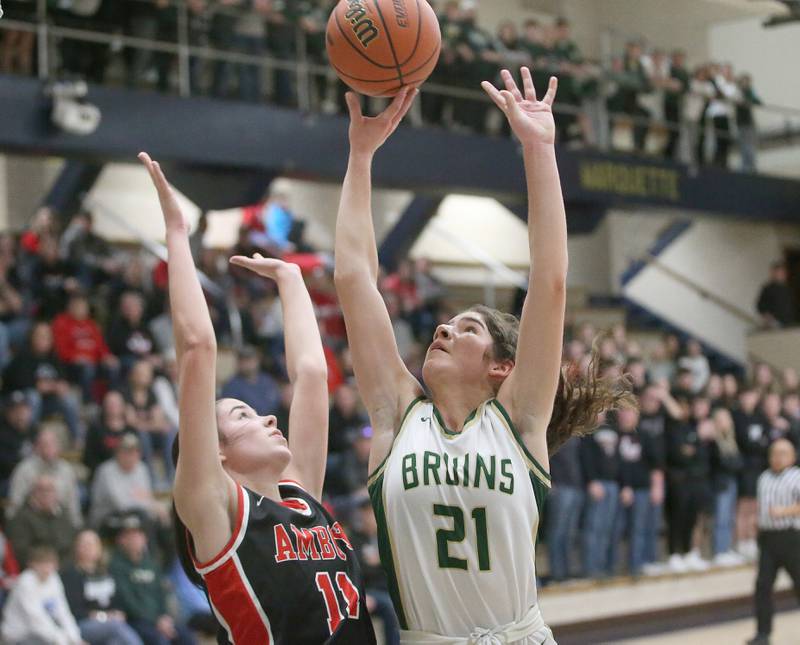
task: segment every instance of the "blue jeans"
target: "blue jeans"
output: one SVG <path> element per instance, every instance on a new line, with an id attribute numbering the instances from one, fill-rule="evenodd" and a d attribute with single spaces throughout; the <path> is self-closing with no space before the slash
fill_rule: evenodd
<path id="1" fill-rule="evenodd" d="M 43 416 L 48 416 L 55 413 L 63 417 L 73 441 L 83 438 L 84 428 L 80 418 L 80 402 L 70 393 L 63 396 L 56 394 L 42 396 L 37 389 L 29 389 L 26 393 L 32 409 L 33 424 L 38 424 Z"/>
<path id="2" fill-rule="evenodd" d="M 713 544 L 714 556 L 731 550 L 732 546 L 735 523 L 738 487 L 736 477 L 726 476 L 722 489 L 716 490 L 715 499 L 713 537 Z"/>
<path id="3" fill-rule="evenodd" d="M 196 645 L 197 641 L 193 634 L 183 625 L 179 623 L 175 622 L 175 629 L 177 633 L 176 638 L 169 640 L 157 631 L 155 623 L 140 619 L 130 620 L 130 624 L 141 638 L 143 642 L 149 645 Z"/>
<path id="4" fill-rule="evenodd" d="M 645 564 L 659 561 L 658 549 L 659 535 L 661 530 L 663 519 L 663 504 L 654 505 L 650 504 L 649 511 L 646 521 L 645 534 L 646 532 L 644 559 Z"/>
<path id="5" fill-rule="evenodd" d="M 220 60 L 215 63 L 212 95 L 219 97 L 226 97 L 235 70 L 238 83 L 238 98 L 251 102 L 255 102 L 261 99 L 261 67 L 244 63 L 236 63 Z M 259 56 L 263 54 L 264 48 L 261 38 L 241 35 L 231 35 L 230 40 L 230 48 L 237 53 Z"/>
<path id="6" fill-rule="evenodd" d="M 399 625 L 390 596 L 386 591 L 371 589 L 367 589 L 366 593 L 374 599 L 376 603 L 375 609 L 371 612 L 382 620 L 386 645 L 399 645 L 400 641 L 399 632 Z"/>
<path id="7" fill-rule="evenodd" d="M 588 577 L 599 577 L 612 574 L 609 555 L 616 513 L 619 505 L 619 485 L 613 481 L 600 481 L 605 494 L 602 499 L 596 500 L 587 494 L 586 508 L 583 535 L 583 557 L 584 574 Z"/>
<path id="8" fill-rule="evenodd" d="M 87 618 L 79 622 L 79 626 L 81 637 L 91 645 L 143 645 L 142 640 L 136 632 L 127 623 L 122 621 L 112 620 L 102 622 L 97 620 Z"/>
<path id="9" fill-rule="evenodd" d="M 554 487 L 548 496 L 546 504 L 547 517 L 546 532 L 546 539 L 551 579 L 561 581 L 567 579 L 571 573 L 569 563 L 572 549 L 579 525 L 585 495 L 582 489 L 575 487 L 558 485 Z"/>
<path id="10" fill-rule="evenodd" d="M 618 559 L 619 547 L 624 536 L 627 535 L 628 541 L 628 557 L 629 573 L 635 576 L 640 574 L 643 566 L 647 562 L 646 557 L 650 546 L 648 542 L 650 537 L 648 529 L 653 506 L 650 501 L 650 489 L 634 489 L 634 500 L 630 507 L 620 506 L 615 524 L 614 535 L 610 548 L 610 568 L 611 572 L 615 571 Z"/>
<path id="11" fill-rule="evenodd" d="M 163 482 L 168 488 L 174 478 L 175 468 L 172 462 L 172 446 L 177 430 L 171 429 L 169 433 L 163 433 L 138 432 L 142 454 L 142 458 L 146 465 L 150 474 L 153 486 L 157 488 L 161 484 L 156 477 L 156 472 L 154 468 L 154 458 L 158 453 L 164 465 L 164 472 L 167 480 Z"/>

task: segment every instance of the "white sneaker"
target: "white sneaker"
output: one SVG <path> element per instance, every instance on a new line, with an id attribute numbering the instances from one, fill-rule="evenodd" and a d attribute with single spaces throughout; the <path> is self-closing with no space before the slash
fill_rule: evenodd
<path id="1" fill-rule="evenodd" d="M 719 554 L 715 557 L 714 562 L 716 565 L 724 567 L 731 567 L 740 566 L 746 563 L 748 561 L 743 556 L 732 550 Z"/>
<path id="2" fill-rule="evenodd" d="M 755 562 L 758 558 L 758 548 L 756 540 L 748 540 L 739 544 L 737 549 L 740 555 L 744 558 L 746 562 Z"/>
<path id="3" fill-rule="evenodd" d="M 654 576 L 661 575 L 669 571 L 669 562 L 655 562 L 643 565 L 642 570 L 643 575 L 648 576 Z"/>
<path id="4" fill-rule="evenodd" d="M 678 554 L 674 554 L 669 557 L 668 563 L 668 568 L 670 572 L 677 573 L 687 573 L 689 570 L 686 560 L 682 555 Z"/>
<path id="5" fill-rule="evenodd" d="M 707 571 L 710 567 L 709 562 L 703 559 L 698 551 L 692 550 L 685 558 L 685 563 L 689 570 L 694 571 Z"/>

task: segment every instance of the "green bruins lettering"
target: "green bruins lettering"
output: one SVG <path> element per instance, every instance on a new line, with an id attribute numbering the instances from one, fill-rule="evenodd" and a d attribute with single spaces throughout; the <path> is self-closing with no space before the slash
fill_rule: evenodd
<path id="1" fill-rule="evenodd" d="M 402 473 L 404 489 L 408 490 L 421 486 L 437 486 L 446 485 L 476 488 L 483 487 L 511 495 L 514 491 L 514 477 L 512 460 L 507 458 L 499 460 L 493 455 L 487 457 L 480 454 L 466 454 L 461 458 L 430 451 L 426 451 L 420 455 L 413 453 L 406 454 L 402 459 Z"/>
<path id="2" fill-rule="evenodd" d="M 348 0 L 348 10 L 345 14 L 345 18 L 350 22 L 353 31 L 355 35 L 365 49 L 371 41 L 378 37 L 379 31 L 372 19 L 366 17 L 367 11 L 362 0 Z"/>

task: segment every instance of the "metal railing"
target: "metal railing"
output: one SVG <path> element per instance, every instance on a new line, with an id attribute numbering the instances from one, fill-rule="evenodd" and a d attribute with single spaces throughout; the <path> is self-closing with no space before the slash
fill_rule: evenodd
<path id="1" fill-rule="evenodd" d="M 675 282 L 684 286 L 695 293 L 703 300 L 707 300 L 746 324 L 754 328 L 760 325 L 760 319 L 752 313 L 721 297 L 703 286 L 691 278 L 665 264 L 654 254 L 647 252 L 637 259 L 657 270 Z"/>
<path id="2" fill-rule="evenodd" d="M 306 33 L 298 26 L 295 31 L 295 46 L 292 60 L 269 54 L 259 56 L 211 47 L 208 43 L 192 44 L 191 11 L 183 0 L 170 0 L 169 4 L 177 13 L 176 37 L 174 41 L 150 39 L 125 34 L 118 30 L 104 31 L 66 26 L 57 23 L 63 11 L 55 14 L 48 9 L 48 0 L 36 0 L 35 23 L 16 19 L 8 14 L 0 22 L 0 29 L 36 33 L 37 75 L 43 81 L 59 78 L 61 71 L 56 63 L 57 42 L 67 40 L 107 45 L 110 50 L 138 50 L 173 57 L 177 62 L 177 92 L 184 97 L 203 92 L 192 84 L 192 66 L 200 63 L 225 63 L 256 68 L 261 76 L 277 71 L 292 75 L 294 80 L 293 101 L 300 110 L 322 109 L 326 99 L 330 104 L 330 95 L 335 93 L 336 76 L 331 67 L 310 57 L 306 45 Z M 591 76 L 600 83 L 600 90 L 595 98 L 583 101 L 582 106 L 555 102 L 555 114 L 570 114 L 594 125 L 588 143 L 602 149 L 611 148 L 613 124 L 628 123 L 633 127 L 677 132 L 684 140 L 683 149 L 693 149 L 702 133 L 730 139 L 737 137 L 735 131 L 715 130 L 708 120 L 699 123 L 675 122 L 626 113 L 610 112 L 607 107 L 608 90 L 613 78 L 609 71 L 596 64 L 591 66 Z M 489 98 L 480 90 L 428 82 L 422 88 L 422 95 L 437 95 L 454 101 L 474 101 L 489 104 Z M 752 108 L 782 121 L 781 131 L 790 134 L 800 129 L 800 109 L 773 105 L 759 105 Z M 214 8 L 218 13 L 240 18 L 244 15 L 231 7 Z M 423 123 L 418 104 L 410 120 L 416 125 Z M 320 81 L 325 81 L 324 96 L 314 96 Z"/>

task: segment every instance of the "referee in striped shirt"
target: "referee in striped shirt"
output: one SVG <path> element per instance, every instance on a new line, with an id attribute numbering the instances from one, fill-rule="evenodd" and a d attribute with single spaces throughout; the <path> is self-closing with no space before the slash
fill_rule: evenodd
<path id="1" fill-rule="evenodd" d="M 760 475 L 757 485 L 758 523 L 759 530 L 758 541 L 760 551 L 758 575 L 755 592 L 755 606 L 758 631 L 756 637 L 749 641 L 747 645 L 768 645 L 773 622 L 773 588 L 779 570 L 784 567 L 792 579 L 795 593 L 800 601 L 800 469 L 795 465 L 797 456 L 793 443 L 781 438 L 772 444 L 769 451 L 769 469 Z"/>

